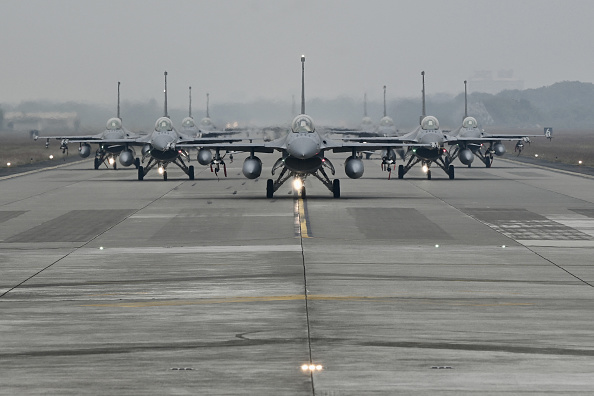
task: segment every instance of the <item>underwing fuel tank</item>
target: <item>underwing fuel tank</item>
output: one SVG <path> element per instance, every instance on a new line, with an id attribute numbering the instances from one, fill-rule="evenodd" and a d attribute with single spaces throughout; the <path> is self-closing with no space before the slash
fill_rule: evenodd
<path id="1" fill-rule="evenodd" d="M 123 150 L 119 156 L 119 160 L 121 164 L 122 165 L 127 167 L 128 166 L 132 165 L 134 162 L 134 156 L 131 150 Z"/>
<path id="2" fill-rule="evenodd" d="M 208 165 L 211 163 L 212 159 L 212 153 L 209 149 L 203 148 L 201 148 L 198 152 L 197 157 L 197 161 L 202 165 Z"/>
<path id="3" fill-rule="evenodd" d="M 85 158 L 86 158 L 90 155 L 91 149 L 90 145 L 85 143 L 79 147 L 79 153 L 80 157 Z"/>
<path id="4" fill-rule="evenodd" d="M 506 150 L 505 146 L 502 143 L 498 142 L 500 143 L 496 143 L 493 147 L 494 152 L 497 156 L 501 156 L 505 154 Z"/>
<path id="5" fill-rule="evenodd" d="M 345 164 L 345 172 L 348 177 L 354 179 L 360 178 L 364 172 L 364 165 L 361 159 L 350 156 L 346 159 Z"/>
<path id="6" fill-rule="evenodd" d="M 254 156 L 246 158 L 243 164 L 242 171 L 245 177 L 249 179 L 254 179 L 259 177 L 261 173 L 262 169 L 262 162 L 258 157 Z"/>
<path id="7" fill-rule="evenodd" d="M 474 158 L 474 155 L 471 150 L 466 148 L 460 151 L 459 156 L 460 162 L 465 165 L 469 165 L 473 162 Z"/>

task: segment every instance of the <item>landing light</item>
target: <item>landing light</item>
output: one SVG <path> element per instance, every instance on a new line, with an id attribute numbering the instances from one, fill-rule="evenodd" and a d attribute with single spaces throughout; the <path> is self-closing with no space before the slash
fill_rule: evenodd
<path id="1" fill-rule="evenodd" d="M 538 154 L 535 154 L 536 159 L 538 156 Z"/>
<path id="2" fill-rule="evenodd" d="M 441 245 L 437 244 L 436 243 L 435 248 L 439 248 L 439 246 Z"/>
<path id="3" fill-rule="evenodd" d="M 299 191 L 303 187 L 303 183 L 301 179 L 299 178 L 295 178 L 293 182 L 293 186 L 295 190 Z"/>
<path id="4" fill-rule="evenodd" d="M 582 159 L 581 161 L 580 159 L 578 162 L 579 165 L 582 165 L 583 163 Z"/>
<path id="5" fill-rule="evenodd" d="M 323 366 L 319 364 L 316 365 L 312 364 L 304 364 L 301 366 L 301 370 L 304 372 L 308 372 L 321 371 L 323 370 Z"/>
<path id="6" fill-rule="evenodd" d="M 159 167 L 158 169 L 158 173 L 161 175 L 163 175 L 165 170 L 163 167 Z"/>
<path id="7" fill-rule="evenodd" d="M 423 165 L 422 167 L 422 171 L 425 173 L 427 173 L 429 169 L 427 165 Z"/>
<path id="8" fill-rule="evenodd" d="M 50 160 L 54 158 L 53 154 L 52 156 L 51 154 L 49 157 Z"/>
<path id="9" fill-rule="evenodd" d="M 115 163 L 115 159 L 112 157 L 110 157 L 109 160 L 109 164 L 112 165 Z"/>
<path id="10" fill-rule="evenodd" d="M 7 162 L 7 166 L 10 167 L 11 165 L 11 163 L 9 162 Z"/>

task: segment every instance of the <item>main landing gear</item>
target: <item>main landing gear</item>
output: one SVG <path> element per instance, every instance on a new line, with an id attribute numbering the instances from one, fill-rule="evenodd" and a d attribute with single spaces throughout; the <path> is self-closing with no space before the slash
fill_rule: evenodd
<path id="1" fill-rule="evenodd" d="M 303 183 L 308 176 L 313 176 L 322 182 L 328 189 L 332 193 L 334 198 L 340 198 L 340 181 L 337 179 L 331 180 L 323 168 L 327 167 L 333 176 L 335 173 L 335 169 L 331 162 L 325 157 L 321 164 L 323 165 L 311 172 L 297 172 L 289 170 L 284 164 L 282 158 L 274 165 L 272 172 L 274 176 L 274 171 L 282 166 L 282 170 L 276 180 L 270 179 L 267 180 L 266 193 L 266 198 L 273 198 L 274 193 L 288 180 L 292 178 L 300 178 Z M 306 190 L 302 187 L 302 193 Z"/>
<path id="2" fill-rule="evenodd" d="M 436 160 L 432 161 L 423 160 L 415 156 L 411 157 L 406 165 L 402 165 L 402 164 L 398 166 L 398 179 L 403 179 L 405 174 L 415 165 L 420 162 L 422 162 L 423 167 L 426 167 L 426 172 L 425 170 L 427 180 L 431 180 L 432 176 L 430 166 L 433 163 L 437 164 L 448 176 L 450 180 L 455 178 L 455 168 L 446 157 L 445 161 L 441 157 Z"/>
<path id="3" fill-rule="evenodd" d="M 190 180 L 194 180 L 195 177 L 194 172 L 194 166 L 187 166 L 180 157 L 170 162 L 158 161 L 151 158 L 148 163 L 146 167 L 138 165 L 138 180 L 140 181 L 144 180 L 144 176 L 153 168 L 157 166 L 161 173 L 164 181 L 167 181 L 168 177 L 166 168 L 169 163 L 173 163 L 182 169 L 186 174 Z"/>

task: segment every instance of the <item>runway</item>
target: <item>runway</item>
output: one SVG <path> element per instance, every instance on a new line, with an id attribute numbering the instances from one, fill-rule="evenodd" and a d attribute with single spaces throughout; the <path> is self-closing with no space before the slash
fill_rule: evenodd
<path id="1" fill-rule="evenodd" d="M 379 160 L 365 161 L 365 175 L 356 181 L 346 178 L 342 167 L 345 156 L 331 156 L 342 184 L 340 200 L 313 178 L 306 180 L 306 197 L 298 197 L 286 184 L 270 199 L 265 198 L 266 179 L 277 156 L 261 155 L 265 168 L 259 180 L 248 180 L 241 175 L 242 156 L 228 166 L 229 177 L 219 179 L 195 162 L 197 179 L 189 181 L 180 170 L 171 169 L 166 183 L 152 172 L 140 183 L 135 169 L 92 170 L 92 160 L 0 180 L 0 394 L 121 395 L 241 395 L 329 395 L 591 394 L 594 384 L 594 259 L 594 181 L 591 177 L 497 159 L 491 168 L 457 166 L 455 181 L 435 167 L 432 180 L 426 180 L 417 167 L 400 180 L 380 171 Z"/>

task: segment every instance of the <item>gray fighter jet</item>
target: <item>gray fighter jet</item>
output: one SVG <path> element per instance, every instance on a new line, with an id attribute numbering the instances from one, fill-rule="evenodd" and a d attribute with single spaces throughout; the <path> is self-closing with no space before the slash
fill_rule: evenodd
<path id="1" fill-rule="evenodd" d="M 272 175 L 280 171 L 277 179 L 267 179 L 266 197 L 272 198 L 274 193 L 289 179 L 293 179 L 294 190 L 304 193 L 304 182 L 307 177 L 313 176 L 322 182 L 333 194 L 335 198 L 340 197 L 340 183 L 338 179 L 331 180 L 326 170 L 335 175 L 335 167 L 325 155 L 325 151 L 342 152 L 349 152 L 353 153 L 345 160 L 345 172 L 349 178 L 355 179 L 361 177 L 364 171 L 363 161 L 358 157 L 358 151 L 390 149 L 402 146 L 400 142 L 376 143 L 338 142 L 330 139 L 316 129 L 313 119 L 305 113 L 305 101 L 304 70 L 305 56 L 301 56 L 302 76 L 301 113 L 294 118 L 291 124 L 290 132 L 285 136 L 269 142 L 257 143 L 245 143 L 239 142 L 224 144 L 181 144 L 180 147 L 202 147 L 202 150 L 213 149 L 216 153 L 212 162 L 217 166 L 221 164 L 220 156 L 221 151 L 229 150 L 249 152 L 249 156 L 245 159 L 242 170 L 245 177 L 252 179 L 258 178 L 261 174 L 262 168 L 262 161 L 254 154 L 258 152 L 271 153 L 277 151 L 282 154 L 272 168 Z"/>
<path id="2" fill-rule="evenodd" d="M 143 180 L 146 175 L 152 168 L 157 167 L 158 171 L 162 176 L 163 180 L 167 180 L 167 166 L 172 163 L 179 167 L 188 176 L 190 180 L 194 180 L 194 167 L 186 165 L 184 158 L 189 161 L 188 153 L 179 145 L 183 143 L 192 144 L 219 142 L 219 139 L 207 139 L 195 138 L 178 132 L 173 126 L 172 120 L 168 117 L 167 100 L 167 72 L 165 72 L 164 107 L 164 115 L 157 120 L 153 132 L 147 136 L 135 140 L 135 145 L 142 145 L 142 163 L 148 158 L 147 166 L 138 166 L 138 180 Z M 233 139 L 228 139 L 224 141 L 233 141 Z"/>
<path id="3" fill-rule="evenodd" d="M 512 134 L 489 134 L 478 128 L 477 120 L 473 117 L 468 117 L 467 94 L 467 81 L 464 81 L 465 89 L 465 111 L 462 126 L 451 132 L 451 135 L 456 137 L 456 140 L 449 143 L 453 146 L 450 150 L 450 162 L 457 158 L 459 159 L 461 163 L 470 167 L 476 155 L 489 169 L 493 162 L 494 155 L 501 156 L 505 154 L 506 149 L 501 141 L 512 141 L 517 140 L 515 148 L 519 155 L 523 149 L 525 143 L 530 143 L 530 137 L 538 137 L 542 135 Z"/>
<path id="4" fill-rule="evenodd" d="M 117 167 L 116 159 L 119 157 L 120 164 L 127 167 L 133 164 L 139 167 L 139 159 L 135 158 L 134 143 L 140 137 L 123 127 L 120 112 L 120 82 L 118 82 L 118 86 L 117 117 L 111 118 L 107 121 L 106 129 L 102 132 L 95 135 L 69 136 L 40 136 L 46 140 L 45 146 L 49 148 L 49 143 L 50 139 L 56 139 L 61 141 L 60 147 L 63 153 L 67 153 L 69 144 L 74 143 L 79 143 L 78 153 L 83 158 L 89 157 L 91 150 L 91 144 L 97 143 L 99 147 L 96 150 L 94 162 L 94 169 L 98 169 L 103 163 L 107 167 L 112 166 L 115 170 Z M 35 140 L 41 137 L 36 136 Z"/>
<path id="5" fill-rule="evenodd" d="M 431 179 L 431 165 L 436 164 L 447 173 L 450 179 L 454 179 L 454 167 L 451 163 L 450 155 L 445 146 L 446 143 L 457 140 L 456 138 L 445 134 L 439 127 L 439 123 L 436 117 L 426 115 L 425 98 L 425 71 L 421 72 L 422 80 L 422 114 L 419 127 L 412 131 L 399 137 L 381 137 L 364 139 L 370 143 L 400 143 L 408 146 L 404 157 L 409 159 L 406 165 L 399 165 L 398 170 L 398 178 L 402 179 L 411 168 L 418 163 L 422 163 L 422 168 L 427 176 L 427 179 Z M 384 156 L 382 166 L 386 165 L 385 169 L 391 172 L 391 165 L 395 159 L 395 154 L 393 150 L 387 150 L 388 155 Z M 362 141 L 361 139 L 344 139 L 349 141 L 357 140 Z"/>

